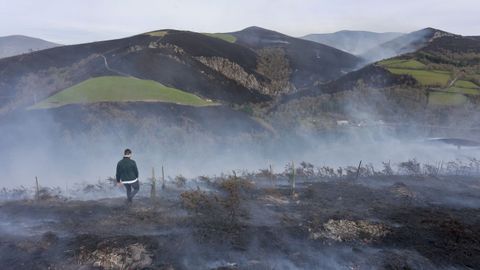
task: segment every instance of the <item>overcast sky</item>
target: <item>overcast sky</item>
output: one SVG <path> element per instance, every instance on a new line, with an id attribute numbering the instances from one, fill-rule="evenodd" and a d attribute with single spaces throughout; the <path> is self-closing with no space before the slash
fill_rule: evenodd
<path id="1" fill-rule="evenodd" d="M 282 32 L 294 36 L 300 36 L 311 33 L 324 33 L 347 29 L 352 30 L 366 30 L 380 32 L 411 32 L 428 26 L 463 35 L 480 35 L 480 0 L 458 0 L 454 1 L 434 0 L 276 0 L 245 0 L 239 1 L 225 0 L 60 0 L 0 0 L 0 36 L 19 34 L 37 37 L 64 44 L 79 43 L 123 37 L 158 29 L 181 29 L 202 32 L 226 32 L 239 30 L 254 25 Z"/>

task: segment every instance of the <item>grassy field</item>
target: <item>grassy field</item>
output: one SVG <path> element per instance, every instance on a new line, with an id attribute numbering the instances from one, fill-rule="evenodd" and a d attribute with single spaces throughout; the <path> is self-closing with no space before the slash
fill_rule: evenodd
<path id="1" fill-rule="evenodd" d="M 104 76 L 90 79 L 68 88 L 30 107 L 29 109 L 45 109 L 57 107 L 69 104 L 76 104 L 102 102 L 119 102 L 138 101 L 163 102 L 194 106 L 205 106 L 216 105 L 215 103 L 203 99 L 195 95 L 173 88 L 167 87 L 157 82 L 149 80 L 143 80 L 130 77 L 110 76 Z"/>
<path id="2" fill-rule="evenodd" d="M 426 68 L 426 65 L 416 60 L 408 59 L 410 60 L 400 59 L 388 59 L 390 60 L 386 60 L 379 62 L 379 65 L 389 68 L 395 68 L 414 69 L 422 69 Z"/>
<path id="3" fill-rule="evenodd" d="M 416 60 L 410 59 L 390 59 L 379 62 L 378 64 L 394 74 L 401 75 L 409 75 L 413 77 L 422 85 L 427 86 L 431 86 L 446 87 L 451 79 L 452 75 L 450 71 L 434 70 L 428 70 L 426 65 Z"/>
<path id="4" fill-rule="evenodd" d="M 438 92 L 431 92 L 429 96 L 428 104 L 430 105 L 439 106 L 457 106 L 462 105 L 467 102 L 467 98 L 466 96 L 454 93 Z"/>
<path id="5" fill-rule="evenodd" d="M 387 68 L 391 73 L 401 75 L 410 75 L 416 79 L 421 85 L 428 86 L 446 86 L 451 79 L 451 73 L 447 71 L 433 70 L 419 70 L 415 69 L 393 68 Z"/>
<path id="6" fill-rule="evenodd" d="M 147 34 L 151 36 L 162 37 L 168 34 L 168 31 L 154 31 L 152 32 L 148 32 Z"/>
<path id="7" fill-rule="evenodd" d="M 218 33 L 202 33 L 205 35 L 216 38 L 221 39 L 228 42 L 233 43 L 236 41 L 236 37 L 230 34 Z"/>
<path id="8" fill-rule="evenodd" d="M 448 87 L 453 78 L 453 74 L 449 71 L 441 70 L 429 70 L 425 64 L 413 59 L 391 59 L 378 62 L 379 65 L 385 68 L 391 73 L 399 75 L 411 75 L 421 86 L 432 86 L 442 88 L 442 92 L 431 92 L 429 96 L 429 105 L 440 106 L 456 106 L 463 105 L 468 99 L 466 95 L 480 95 L 480 87 L 472 82 L 465 80 L 457 80 L 452 87 Z"/>
<path id="9" fill-rule="evenodd" d="M 454 86 L 444 90 L 453 93 L 465 94 L 474 95 L 479 95 L 480 93 L 480 91 L 476 89 L 468 88 L 456 87 Z"/>
<path id="10" fill-rule="evenodd" d="M 472 82 L 464 80 L 457 80 L 453 86 L 446 89 L 446 91 L 454 93 L 466 94 L 473 95 L 480 95 L 480 89 L 477 85 Z"/>
<path id="11" fill-rule="evenodd" d="M 454 86 L 463 88 L 480 89 L 480 87 L 475 84 L 472 82 L 464 80 L 457 80 L 454 85 Z"/>

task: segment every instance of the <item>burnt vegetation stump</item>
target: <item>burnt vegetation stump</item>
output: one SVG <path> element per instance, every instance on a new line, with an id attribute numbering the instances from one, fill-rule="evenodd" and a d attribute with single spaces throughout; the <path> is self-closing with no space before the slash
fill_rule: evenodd
<path id="1" fill-rule="evenodd" d="M 150 195 L 151 199 L 156 199 L 156 181 L 155 174 L 155 170 L 152 166 L 152 170 L 151 187 L 151 191 Z"/>
<path id="2" fill-rule="evenodd" d="M 164 167 L 163 164 L 161 170 L 162 168 L 162 190 L 164 190 L 166 186 L 165 183 L 165 176 L 164 171 Z"/>
<path id="3" fill-rule="evenodd" d="M 35 196 L 35 200 L 37 200 L 38 201 L 40 196 L 40 192 L 39 185 L 38 177 L 36 175 L 35 180 L 36 185 Z"/>

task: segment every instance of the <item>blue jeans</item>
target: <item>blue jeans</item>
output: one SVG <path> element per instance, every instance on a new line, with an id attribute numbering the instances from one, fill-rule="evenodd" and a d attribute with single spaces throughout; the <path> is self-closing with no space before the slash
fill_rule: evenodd
<path id="1" fill-rule="evenodd" d="M 126 189 L 127 194 L 127 198 L 129 202 L 132 202 L 133 197 L 138 193 L 139 189 L 139 181 L 137 181 L 131 184 L 124 184 L 124 185 Z M 133 187 L 133 192 L 132 190 Z"/>

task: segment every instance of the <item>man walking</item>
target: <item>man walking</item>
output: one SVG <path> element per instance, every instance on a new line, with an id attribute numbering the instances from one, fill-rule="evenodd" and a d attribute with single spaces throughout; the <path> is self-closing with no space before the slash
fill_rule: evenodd
<path id="1" fill-rule="evenodd" d="M 125 149 L 123 159 L 118 162 L 116 170 L 116 178 L 118 186 L 124 185 L 126 189 L 128 203 L 131 203 L 133 198 L 139 190 L 138 171 L 137 166 L 135 161 L 131 159 L 132 151 L 129 149 Z M 133 192 L 132 190 L 133 187 Z"/>

